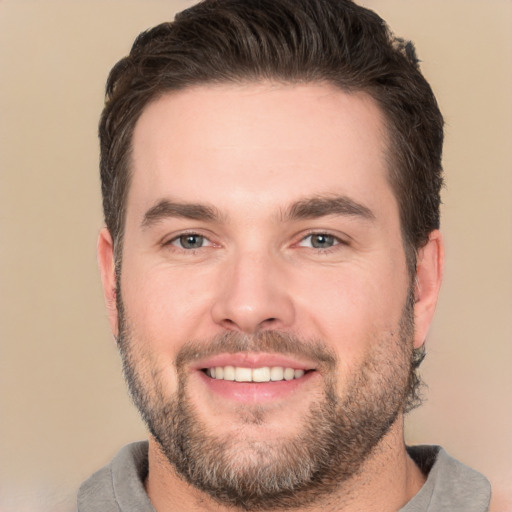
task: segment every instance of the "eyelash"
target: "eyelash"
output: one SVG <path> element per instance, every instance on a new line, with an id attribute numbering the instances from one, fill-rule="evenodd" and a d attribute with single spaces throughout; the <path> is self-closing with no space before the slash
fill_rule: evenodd
<path id="1" fill-rule="evenodd" d="M 297 247 L 304 247 L 312 250 L 317 253 L 324 254 L 334 251 L 340 245 L 345 246 L 349 245 L 348 242 L 339 237 L 326 232 L 311 232 L 302 237 L 297 244 L 294 245 Z M 178 235 L 167 241 L 162 244 L 165 247 L 172 247 L 179 250 L 190 253 L 193 253 L 198 250 L 207 247 L 216 246 L 207 236 L 194 232 L 186 232 Z M 318 247 L 313 247 L 313 242 L 311 242 L 311 246 L 304 244 L 306 240 L 311 239 L 313 237 L 324 237 L 328 239 L 332 239 L 332 245 L 326 248 Z M 183 242 L 185 238 L 201 238 L 202 245 L 199 247 L 183 247 Z M 207 245 L 203 245 L 205 241 Z"/>
<path id="2" fill-rule="evenodd" d="M 171 246 L 179 250 L 189 252 L 193 252 L 200 249 L 214 245 L 209 239 L 209 238 L 196 232 L 186 232 L 180 234 L 165 242 L 164 242 L 163 246 Z M 184 248 L 180 241 L 184 241 L 182 239 L 193 238 L 193 237 L 202 239 L 202 241 L 206 241 L 207 243 L 206 245 L 202 245 L 199 247 Z M 180 245 L 177 244 L 180 243 Z"/>
<path id="3" fill-rule="evenodd" d="M 345 246 L 349 245 L 347 241 L 339 237 L 328 232 L 319 231 L 315 231 L 309 233 L 302 237 L 296 245 L 300 247 L 305 247 L 315 251 L 317 253 L 323 254 L 327 254 L 331 252 L 336 250 L 341 246 Z M 316 247 L 301 245 L 303 243 L 308 239 L 310 239 L 313 237 L 324 237 L 332 239 L 333 245 L 326 248 Z"/>

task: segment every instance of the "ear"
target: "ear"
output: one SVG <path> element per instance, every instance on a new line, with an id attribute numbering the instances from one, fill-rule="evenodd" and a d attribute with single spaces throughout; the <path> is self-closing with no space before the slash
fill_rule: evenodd
<path id="1" fill-rule="evenodd" d="M 108 316 L 112 332 L 116 338 L 118 334 L 118 314 L 116 300 L 116 276 L 114 256 L 113 245 L 113 240 L 107 228 L 103 228 L 99 235 L 97 247 L 97 255 L 104 295 Z"/>
<path id="2" fill-rule="evenodd" d="M 418 251 L 417 260 L 415 291 L 415 303 L 414 307 L 415 319 L 415 326 L 414 347 L 417 348 L 421 347 L 425 341 L 429 327 L 433 317 L 441 285 L 444 259 L 444 248 L 441 234 L 437 229 L 430 233 L 428 243 Z"/>

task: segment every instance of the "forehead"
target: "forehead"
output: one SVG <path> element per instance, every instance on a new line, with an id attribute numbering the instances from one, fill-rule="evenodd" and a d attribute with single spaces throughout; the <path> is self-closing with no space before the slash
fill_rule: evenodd
<path id="1" fill-rule="evenodd" d="M 363 93 L 348 93 L 328 84 L 301 84 L 249 83 L 228 85 L 200 86 L 166 94 L 149 104 L 144 110 L 135 127 L 133 139 L 133 174 L 128 200 L 128 211 L 134 203 L 155 201 L 157 195 L 197 202 L 243 204 L 252 201 L 270 207 L 302 195 L 323 194 L 348 194 L 370 199 L 382 192 L 390 195 L 386 165 L 386 132 L 382 113 L 372 98 Z"/>

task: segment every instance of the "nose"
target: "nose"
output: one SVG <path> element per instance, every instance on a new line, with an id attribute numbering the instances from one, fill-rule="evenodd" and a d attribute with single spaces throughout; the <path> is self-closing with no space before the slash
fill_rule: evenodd
<path id="1" fill-rule="evenodd" d="M 264 329 L 285 329 L 293 324 L 295 317 L 294 305 L 286 284 L 286 276 L 282 266 L 273 255 L 254 252 L 246 255 L 238 255 L 226 263 L 223 274 L 219 276 L 219 285 L 211 312 L 213 321 L 227 330 L 237 330 L 249 335 Z"/>

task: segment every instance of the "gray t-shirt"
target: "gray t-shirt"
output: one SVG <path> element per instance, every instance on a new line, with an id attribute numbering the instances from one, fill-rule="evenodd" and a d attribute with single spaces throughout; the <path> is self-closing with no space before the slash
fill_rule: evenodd
<path id="1" fill-rule="evenodd" d="M 407 448 L 410 456 L 428 477 L 426 482 L 420 490 L 399 512 L 488 512 L 490 498 L 490 484 L 484 476 L 452 458 L 439 446 L 416 446 Z M 77 512 L 156 512 L 145 491 L 144 484 L 148 469 L 147 455 L 148 451 L 148 442 L 132 443 L 122 448 L 109 464 L 92 475 L 79 489 L 77 501 Z"/>

